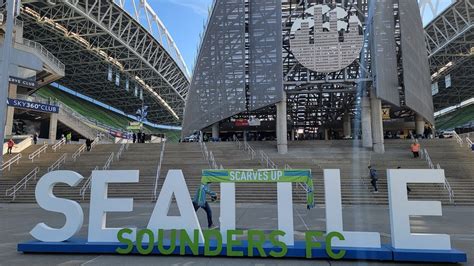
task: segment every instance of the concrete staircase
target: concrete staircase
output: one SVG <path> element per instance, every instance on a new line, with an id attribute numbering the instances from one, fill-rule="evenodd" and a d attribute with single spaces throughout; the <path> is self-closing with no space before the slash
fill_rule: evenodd
<path id="1" fill-rule="evenodd" d="M 409 149 L 410 141 L 404 140 L 386 140 L 386 151 L 383 155 L 375 154 L 368 150 L 354 146 L 352 141 L 298 141 L 289 143 L 289 153 L 285 155 L 278 155 L 275 142 L 248 142 L 257 151 L 262 150 L 282 169 L 287 164 L 294 168 L 312 169 L 317 204 L 324 204 L 324 192 L 323 169 L 341 169 L 342 204 L 388 204 L 386 169 L 395 167 L 424 169 L 428 168 L 426 161 L 421 159 L 413 159 Z M 74 162 L 70 156 L 80 145 L 65 145 L 56 153 L 49 150 L 33 163 L 28 160 L 28 154 L 39 148 L 39 145 L 27 149 L 19 165 L 14 165 L 11 172 L 4 172 L 0 184 L 1 193 L 0 202 L 10 202 L 11 198 L 4 197 L 4 191 L 13 185 L 36 166 L 41 168 L 40 178 L 49 166 L 65 152 L 69 154 L 65 165 L 60 168 L 78 172 L 84 176 L 84 181 L 74 188 L 59 184 L 53 192 L 58 196 L 82 201 L 79 190 L 96 166 L 102 167 L 112 152 L 116 154 L 121 145 L 113 144 L 99 144 L 90 152 L 85 152 Z M 459 147 L 454 140 L 423 140 L 420 145 L 428 150 L 435 164 L 440 163 L 455 193 L 455 205 L 474 205 L 474 174 L 473 154 L 466 149 Z M 140 170 L 140 182 L 129 184 L 110 184 L 109 189 L 109 197 L 132 197 L 137 201 L 153 201 L 153 195 L 157 170 L 162 144 L 131 144 L 120 160 L 112 162 L 110 170 Z M 209 163 L 204 159 L 199 143 L 167 143 L 157 188 L 159 193 L 168 171 L 172 169 L 182 169 L 191 195 L 193 197 L 200 183 L 202 169 L 210 169 Z M 212 151 L 218 164 L 227 169 L 259 169 L 266 168 L 256 159 L 252 159 L 234 143 L 230 142 L 207 143 L 208 150 Z M 256 184 L 250 183 L 236 185 L 236 202 L 242 203 L 277 202 L 276 184 Z M 412 184 L 409 199 L 440 200 L 445 204 L 451 204 L 445 190 L 436 185 L 424 185 Z M 372 194 L 367 167 L 370 162 L 378 170 L 380 194 Z M 34 195 L 35 182 L 31 182 L 25 190 L 21 190 L 15 202 L 35 202 Z M 293 190 L 293 202 L 304 204 L 306 199 L 306 192 L 296 183 Z M 219 193 L 219 185 L 214 183 L 210 188 Z M 84 201 L 89 201 L 89 190 L 85 196 Z"/>
<path id="2" fill-rule="evenodd" d="M 289 142 L 288 148 L 289 152 L 285 155 L 278 154 L 276 147 L 276 142 L 248 142 L 257 152 L 261 150 L 265 152 L 278 167 L 279 169 L 283 169 L 287 165 L 294 169 L 311 169 L 315 190 L 315 198 L 317 204 L 324 204 L 325 200 L 324 195 L 324 186 L 323 169 L 340 169 L 342 201 L 343 204 L 374 204 L 374 198 L 361 178 L 365 174 L 370 157 L 370 151 L 358 147 L 354 147 L 352 141 L 299 141 Z M 299 186 L 295 186 L 293 192 L 297 191 L 300 201 L 305 201 L 305 194 Z M 296 202 L 297 197 L 293 196 Z"/>
<path id="3" fill-rule="evenodd" d="M 30 154 L 38 149 L 43 145 L 33 145 L 22 152 L 22 157 L 20 160 L 18 165 L 13 165 L 10 171 L 7 170 L 3 171 L 0 181 L 0 202 L 10 202 L 13 198 L 5 196 L 5 191 L 13 186 L 35 168 L 39 166 L 40 170 L 37 176 L 39 178 L 47 172 L 48 167 L 58 160 L 63 154 L 67 154 L 68 158 L 81 146 L 78 144 L 68 144 L 62 146 L 57 151 L 53 151 L 51 146 L 48 146 L 46 152 L 41 154 L 40 157 L 35 158 L 33 162 L 28 158 Z M 36 185 L 36 181 L 32 180 L 33 181 L 28 183 L 26 189 L 19 190 L 15 202 L 35 202 L 34 195 L 34 190 Z"/>

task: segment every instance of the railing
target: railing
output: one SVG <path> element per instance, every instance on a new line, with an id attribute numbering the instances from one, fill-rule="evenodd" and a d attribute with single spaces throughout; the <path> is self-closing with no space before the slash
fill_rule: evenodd
<path id="1" fill-rule="evenodd" d="M 213 169 L 219 169 L 219 167 L 212 152 L 213 151 L 209 151 L 205 142 L 199 142 L 201 149 L 202 153 L 203 151 L 203 156 L 207 162 L 208 162 L 210 167 Z"/>
<path id="2" fill-rule="evenodd" d="M 90 186 L 91 185 L 92 173 L 91 174 L 86 180 L 83 186 L 81 187 L 80 192 L 80 196 L 81 194 L 83 201 L 85 197 L 85 193 Z M 100 167 L 96 166 L 93 171 L 95 171 L 99 169 L 99 168 Z"/>
<path id="3" fill-rule="evenodd" d="M 93 141 L 91 145 L 91 148 L 93 148 L 99 143 L 100 139 L 99 137 L 96 137 Z"/>
<path id="4" fill-rule="evenodd" d="M 244 141 L 242 144 L 237 138 L 235 141 L 240 149 L 242 149 L 247 152 L 252 160 L 255 159 L 257 154 L 253 148 L 249 145 L 247 141 Z"/>
<path id="5" fill-rule="evenodd" d="M 277 169 L 278 167 L 269 157 L 269 156 L 262 150 L 259 151 L 260 155 L 260 163 L 265 166 L 266 166 L 267 169 Z"/>
<path id="6" fill-rule="evenodd" d="M 82 144 L 84 145 L 81 145 L 79 149 L 72 155 L 72 159 L 74 160 L 75 163 L 76 160 L 86 148 L 86 144 Z"/>
<path id="7" fill-rule="evenodd" d="M 64 138 L 61 139 L 61 140 L 53 145 L 52 148 L 54 151 L 55 152 L 57 151 L 55 150 L 62 148 L 60 147 L 66 143 L 66 139 Z"/>
<path id="8" fill-rule="evenodd" d="M 453 135 L 456 140 L 460 146 L 461 147 L 464 145 L 463 142 L 462 138 L 458 135 L 456 131 L 453 131 Z"/>
<path id="9" fill-rule="evenodd" d="M 45 152 L 48 146 L 49 145 L 45 143 L 44 145 L 31 154 L 29 155 L 29 159 L 33 162 L 36 157 L 40 157 L 40 154 L 43 152 Z"/>
<path id="10" fill-rule="evenodd" d="M 112 162 L 113 162 L 114 156 L 114 152 L 112 152 L 109 157 L 105 164 L 104 165 L 102 169 L 103 170 L 107 170 L 109 169 Z"/>
<path id="11" fill-rule="evenodd" d="M 472 140 L 468 137 L 465 138 L 468 148 L 471 149 L 472 149 L 472 145 L 474 144 Z"/>
<path id="12" fill-rule="evenodd" d="M 36 180 L 38 174 L 40 169 L 41 168 L 37 167 L 34 169 L 23 178 L 16 184 L 12 187 L 7 190 L 6 191 L 6 196 L 9 196 L 14 198 L 11 200 L 15 200 L 16 199 L 16 195 L 17 193 L 21 188 L 26 189 L 27 185 L 28 182 L 32 179 Z"/>
<path id="13" fill-rule="evenodd" d="M 64 154 L 55 162 L 49 167 L 48 166 L 48 171 L 46 172 L 50 172 L 53 171 L 57 169 L 59 169 L 60 166 L 64 163 L 65 163 L 67 155 L 66 153 Z"/>
<path id="14" fill-rule="evenodd" d="M 453 191 L 451 186 L 446 177 L 444 181 L 444 188 L 448 193 L 449 199 L 451 203 L 454 203 L 454 191 Z M 437 169 L 442 169 L 439 163 L 437 165 Z"/>
<path id="15" fill-rule="evenodd" d="M 120 148 L 117 154 L 116 155 L 116 159 L 119 160 L 120 160 L 120 158 L 122 155 L 124 151 L 128 150 L 129 144 L 130 143 L 123 143 Z"/>
<path id="16" fill-rule="evenodd" d="M 36 50 L 47 58 L 52 62 L 57 65 L 60 70 L 65 71 L 65 65 L 42 45 L 38 43 L 27 39 L 23 39 L 23 45 L 27 46 Z"/>
<path id="17" fill-rule="evenodd" d="M 161 169 L 164 156 L 164 154 L 166 143 L 166 139 L 163 143 L 162 148 L 160 154 L 160 158 L 157 169 L 156 177 L 154 187 L 153 196 L 153 200 L 156 200 L 157 198 L 158 183 L 160 176 Z"/>
<path id="18" fill-rule="evenodd" d="M 10 159 L 6 162 L 2 164 L 2 168 L 0 170 L 3 171 L 4 171 L 7 167 L 9 172 L 11 168 L 11 165 L 15 163 L 18 164 L 19 164 L 19 160 L 22 158 L 22 154 L 20 153 Z"/>
<path id="19" fill-rule="evenodd" d="M 439 163 L 435 166 L 432 161 L 430 156 L 427 150 L 426 149 L 422 149 L 421 152 L 422 159 L 424 155 L 430 169 L 442 169 Z M 447 192 L 448 194 L 450 203 L 454 203 L 454 191 L 453 191 L 447 178 L 445 176 L 443 187 Z"/>

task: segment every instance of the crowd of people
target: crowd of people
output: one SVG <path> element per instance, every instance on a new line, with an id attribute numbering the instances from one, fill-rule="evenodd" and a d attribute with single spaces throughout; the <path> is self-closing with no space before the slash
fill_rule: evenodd
<path id="1" fill-rule="evenodd" d="M 139 132 L 137 133 L 133 133 L 132 138 L 133 143 L 145 143 L 147 139 L 147 135 L 145 133 Z"/>

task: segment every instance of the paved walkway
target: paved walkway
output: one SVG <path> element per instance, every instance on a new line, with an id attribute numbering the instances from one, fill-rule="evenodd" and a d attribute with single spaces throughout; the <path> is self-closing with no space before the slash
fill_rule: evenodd
<path id="1" fill-rule="evenodd" d="M 288 260 L 244 258 L 223 258 L 145 256 L 91 255 L 58 255 L 36 254 L 23 254 L 16 251 L 17 243 L 33 239 L 28 233 L 37 223 L 44 222 L 51 226 L 61 227 L 65 220 L 62 215 L 44 211 L 34 204 L 0 204 L 0 231 L 2 235 L 2 241 L 0 245 L 0 265 L 158 265 L 224 265 L 229 266 L 236 265 L 240 266 L 251 265 L 396 265 L 392 263 L 334 261 Z M 468 262 L 464 265 L 474 265 L 474 207 L 443 207 L 443 217 L 412 217 L 411 222 L 413 232 L 426 233 L 446 233 L 450 235 L 453 247 L 468 252 Z M 389 212 L 387 206 L 348 206 L 343 209 L 345 230 L 373 231 L 381 233 L 383 243 L 390 243 L 390 235 Z M 237 204 L 237 227 L 243 229 L 253 229 L 272 230 L 277 228 L 277 219 L 276 204 Z M 304 239 L 304 231 L 311 230 L 325 230 L 325 219 L 324 208 L 316 208 L 307 212 L 305 206 L 294 206 L 294 219 L 296 239 Z M 114 213 L 108 215 L 108 227 L 134 227 L 145 228 L 155 205 L 150 203 L 135 203 L 134 212 L 130 214 Z M 87 238 L 88 204 L 84 204 L 83 208 L 85 213 L 84 224 L 79 236 Z M 218 221 L 219 211 L 218 205 L 211 205 L 213 210 L 215 223 Z M 201 224 L 206 224 L 206 219 L 204 211 L 200 210 L 198 214 Z M 177 210 L 173 208 L 170 212 L 177 214 Z"/>

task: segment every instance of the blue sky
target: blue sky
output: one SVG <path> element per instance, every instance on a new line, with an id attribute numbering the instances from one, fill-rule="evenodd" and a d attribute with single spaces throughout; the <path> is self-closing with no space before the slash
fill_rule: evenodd
<path id="1" fill-rule="evenodd" d="M 197 47 L 200 41 L 199 39 L 199 35 L 203 29 L 203 25 L 207 18 L 208 8 L 211 4 L 213 0 L 149 0 L 148 2 L 153 8 L 167 28 L 181 52 L 188 67 L 189 71 L 192 71 Z"/>

